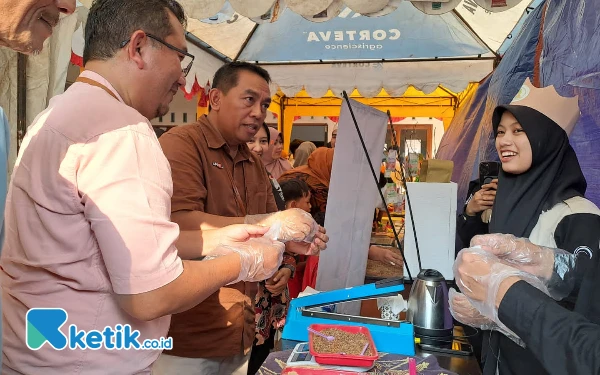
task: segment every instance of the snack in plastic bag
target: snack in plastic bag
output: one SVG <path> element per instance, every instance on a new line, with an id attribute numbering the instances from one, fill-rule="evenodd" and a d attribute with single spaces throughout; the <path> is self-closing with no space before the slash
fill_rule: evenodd
<path id="1" fill-rule="evenodd" d="M 205 257 L 205 259 L 213 259 L 220 256 L 236 253 L 240 256 L 241 264 L 240 272 L 238 278 L 227 285 L 234 284 L 241 281 L 254 282 L 265 280 L 271 277 L 278 269 L 283 259 L 283 254 L 286 246 L 282 243 L 273 239 L 280 230 L 280 225 L 273 225 L 263 237 L 256 238 L 252 238 L 245 242 L 234 245 L 219 245 L 210 256 Z"/>
<path id="2" fill-rule="evenodd" d="M 314 240 L 315 236 L 319 230 L 319 226 L 308 212 L 300 209 L 294 208 L 272 214 L 250 215 L 245 217 L 245 224 L 265 225 L 273 227 L 276 223 L 280 224 L 278 231 L 273 233 L 272 238 L 284 243 L 289 241 L 304 242 L 310 243 Z"/>

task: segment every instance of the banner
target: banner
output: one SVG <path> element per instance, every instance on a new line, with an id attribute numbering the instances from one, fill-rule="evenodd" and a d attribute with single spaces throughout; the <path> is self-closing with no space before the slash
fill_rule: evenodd
<path id="1" fill-rule="evenodd" d="M 259 25 L 241 54 L 238 60 L 255 62 L 326 61 L 347 61 L 430 58 L 492 56 L 490 50 L 477 38 L 468 29 L 458 18 L 451 13 L 438 16 L 427 15 L 414 8 L 410 2 L 401 2 L 395 11 L 387 15 L 379 17 L 368 17 L 352 12 L 348 7 L 335 18 L 323 23 L 312 22 L 289 10 L 283 13 L 278 22 Z"/>
<path id="2" fill-rule="evenodd" d="M 356 286 L 364 284 L 372 224 L 375 208 L 380 199 L 377 183 L 374 179 L 349 110 L 348 104 L 344 100 L 341 110 L 326 212 L 325 225 L 330 239 L 327 250 L 320 255 L 316 289 L 324 291 Z M 352 108 L 362 134 L 371 161 L 378 179 L 383 152 L 383 147 L 387 130 L 387 114 L 356 101 L 350 100 Z M 344 305 L 342 309 L 338 308 L 337 313 L 358 315 L 360 311 L 360 302 Z"/>

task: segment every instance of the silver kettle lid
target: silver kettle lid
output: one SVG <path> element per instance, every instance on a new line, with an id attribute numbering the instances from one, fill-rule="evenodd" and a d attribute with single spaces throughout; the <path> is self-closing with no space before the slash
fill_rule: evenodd
<path id="1" fill-rule="evenodd" d="M 433 269 L 427 269 L 423 270 L 418 274 L 417 279 L 425 281 L 430 281 L 439 282 L 443 281 L 445 282 L 444 276 L 438 271 Z"/>

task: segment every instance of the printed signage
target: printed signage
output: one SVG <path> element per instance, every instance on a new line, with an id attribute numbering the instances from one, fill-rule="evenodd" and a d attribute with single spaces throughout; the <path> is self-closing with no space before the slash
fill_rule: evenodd
<path id="1" fill-rule="evenodd" d="M 312 61 L 350 61 L 458 57 L 471 57 L 485 54 L 490 52 L 485 45 L 473 36 L 459 19 L 450 13 L 437 16 L 424 14 L 415 8 L 408 2 L 402 2 L 396 11 L 382 17 L 368 17 L 357 14 L 347 8 L 341 12 L 339 16 L 326 22 L 318 23 L 312 22 L 289 10 L 284 11 L 277 23 L 260 24 L 240 56 L 239 60 L 265 62 Z"/>

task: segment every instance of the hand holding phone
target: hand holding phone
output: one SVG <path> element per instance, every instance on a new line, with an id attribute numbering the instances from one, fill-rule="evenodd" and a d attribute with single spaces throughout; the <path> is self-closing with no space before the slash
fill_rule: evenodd
<path id="1" fill-rule="evenodd" d="M 467 203 L 467 206 L 464 213 L 469 216 L 474 216 L 484 211 L 492 208 L 494 203 L 496 192 L 498 185 L 498 178 L 500 167 L 500 162 L 482 162 L 479 166 L 479 180 L 481 188 L 476 192 L 472 196 Z"/>
<path id="2" fill-rule="evenodd" d="M 467 204 L 465 211 L 466 214 L 470 216 L 474 216 L 481 212 L 492 208 L 495 200 L 498 180 L 494 178 L 489 184 L 483 185 L 481 189 L 475 192 Z"/>
<path id="3" fill-rule="evenodd" d="M 496 191 L 498 187 L 498 179 L 496 178 L 494 179 L 493 179 L 487 183 L 483 185 L 482 184 L 481 190 L 485 190 L 487 191 L 492 190 Z"/>

